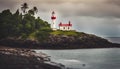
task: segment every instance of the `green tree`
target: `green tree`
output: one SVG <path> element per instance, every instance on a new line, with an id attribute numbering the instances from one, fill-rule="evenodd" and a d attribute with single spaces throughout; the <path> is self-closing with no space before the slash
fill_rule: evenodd
<path id="1" fill-rule="evenodd" d="M 25 14 L 24 13 L 24 18 L 22 14 L 22 13 L 19 12 L 19 8 L 15 13 L 12 14 L 9 9 L 5 10 L 0 13 L 0 39 L 2 38 L 13 37 L 11 38 L 16 38 L 21 37 L 22 40 L 22 38 L 26 39 L 32 37 L 34 40 L 34 38 L 38 40 L 43 40 L 47 38 L 52 30 L 50 27 L 49 23 L 48 22 L 41 19 L 40 17 L 36 18 L 33 15 L 38 12 L 38 11 L 37 7 L 33 7 L 33 9 L 29 10 L 28 13 L 26 13 L 26 10 L 28 7 L 27 3 L 23 3 L 21 9 L 24 11 L 22 12 L 27 14 Z"/>
<path id="2" fill-rule="evenodd" d="M 34 15 L 35 14 L 33 10 L 34 9 L 32 9 L 28 11 L 28 14 Z"/>
<path id="3" fill-rule="evenodd" d="M 27 12 L 32 15 L 33 15 L 37 14 L 38 10 L 37 7 L 33 7 L 33 9 L 31 9 Z"/>
<path id="4" fill-rule="evenodd" d="M 12 16 L 13 18 L 14 27 L 14 31 L 13 36 L 16 36 L 17 37 L 21 35 L 22 22 L 22 16 L 19 11 L 18 9 Z"/>
<path id="5" fill-rule="evenodd" d="M 36 37 L 38 41 L 43 42 L 48 39 L 48 38 L 50 34 L 51 31 L 52 33 L 52 29 L 48 28 L 49 27 L 45 27 L 39 30 L 38 31 L 37 33 L 36 31 Z"/>
<path id="6" fill-rule="evenodd" d="M 23 26 L 22 30 L 24 34 L 25 33 L 28 35 L 33 32 L 35 31 L 35 17 L 30 15 L 31 14 L 25 14 L 23 20 L 22 19 Z"/>
<path id="7" fill-rule="evenodd" d="M 21 10 L 22 10 L 24 14 L 28 12 L 25 11 L 29 8 L 27 3 L 23 3 L 21 6 Z"/>
<path id="8" fill-rule="evenodd" d="M 37 13 L 38 11 L 37 7 L 34 6 L 33 9 L 34 13 Z"/>
<path id="9" fill-rule="evenodd" d="M 2 13 L 0 13 L 0 29 L 1 35 L 0 33 L 0 38 L 5 38 L 9 36 L 12 28 L 10 27 L 12 27 L 11 22 L 12 24 L 12 14 L 9 9 L 2 11 Z"/>

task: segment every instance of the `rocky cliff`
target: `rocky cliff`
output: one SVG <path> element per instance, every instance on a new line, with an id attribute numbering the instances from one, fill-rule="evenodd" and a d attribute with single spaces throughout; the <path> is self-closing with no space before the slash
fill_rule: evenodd
<path id="1" fill-rule="evenodd" d="M 74 49 L 89 48 L 112 48 L 116 47 L 119 48 L 120 46 L 120 44 L 116 44 L 108 41 L 108 40 L 105 39 L 92 34 L 88 34 L 81 32 L 72 32 L 73 33 L 71 34 L 70 34 L 71 32 L 69 32 L 69 35 L 67 31 L 67 33 L 62 32 L 61 34 L 52 34 L 47 37 L 48 38 L 41 41 L 29 40 L 22 40 L 10 39 L 6 39 L 0 40 L 0 45 L 8 46 L 13 47 L 32 48 L 47 49 Z"/>
<path id="2" fill-rule="evenodd" d="M 120 47 L 120 45 L 118 44 L 113 44 L 113 43 L 108 41 L 108 40 L 105 39 L 91 34 L 87 34 L 83 33 L 83 34 L 78 36 L 74 36 L 60 35 L 53 35 L 49 36 L 49 38 L 45 41 L 41 43 L 41 46 L 44 46 L 46 48 L 52 48 L 55 49 L 53 48 L 63 49 L 61 48 L 66 49 L 71 49 L 86 48 L 107 48 L 116 47 Z"/>

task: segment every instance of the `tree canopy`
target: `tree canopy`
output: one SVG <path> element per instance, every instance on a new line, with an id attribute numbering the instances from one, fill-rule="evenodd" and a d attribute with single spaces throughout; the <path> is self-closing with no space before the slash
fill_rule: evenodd
<path id="1" fill-rule="evenodd" d="M 50 27 L 49 23 L 41 19 L 40 18 L 40 17 L 35 18 L 34 15 L 34 14 L 38 12 L 38 11 L 37 7 L 33 7 L 33 8 L 27 11 L 25 10 L 28 9 L 28 5 L 27 3 L 23 3 L 21 9 L 24 11 L 22 12 L 26 14 L 23 15 L 23 14 L 18 11 L 20 10 L 18 10 L 14 13 L 12 13 L 9 9 L 5 10 L 3 10 L 0 14 L 0 39 L 8 38 L 10 37 L 18 39 L 33 39 L 46 38 L 42 35 L 48 35 L 50 31 L 52 31 Z M 42 31 L 47 31 L 47 33 L 45 32 Z"/>

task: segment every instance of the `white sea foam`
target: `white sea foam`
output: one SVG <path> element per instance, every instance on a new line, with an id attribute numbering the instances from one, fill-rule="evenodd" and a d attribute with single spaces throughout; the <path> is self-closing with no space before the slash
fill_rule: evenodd
<path id="1" fill-rule="evenodd" d="M 60 59 L 56 61 L 67 63 L 83 63 L 81 61 L 74 59 Z"/>

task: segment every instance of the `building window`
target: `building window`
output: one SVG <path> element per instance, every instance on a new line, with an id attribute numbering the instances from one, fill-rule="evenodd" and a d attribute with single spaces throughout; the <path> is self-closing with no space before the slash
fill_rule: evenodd
<path id="1" fill-rule="evenodd" d="M 65 27 L 62 28 L 65 29 Z"/>
<path id="2" fill-rule="evenodd" d="M 70 29 L 68 26 L 68 31 Z"/>

